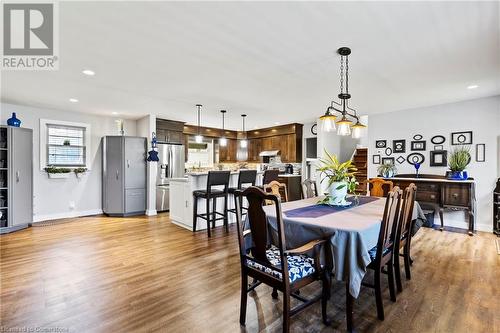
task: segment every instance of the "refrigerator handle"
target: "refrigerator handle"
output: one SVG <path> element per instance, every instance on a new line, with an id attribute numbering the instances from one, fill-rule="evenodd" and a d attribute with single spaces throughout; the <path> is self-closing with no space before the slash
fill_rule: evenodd
<path id="1" fill-rule="evenodd" d="M 173 174 L 173 169 L 171 163 L 172 165 L 173 159 L 172 149 L 170 146 L 169 153 L 169 167 L 168 172 L 169 170 L 168 178 L 172 178 Z"/>
<path id="2" fill-rule="evenodd" d="M 18 171 L 20 170 L 16 171 L 16 182 L 19 183 L 20 179 L 20 171 Z"/>

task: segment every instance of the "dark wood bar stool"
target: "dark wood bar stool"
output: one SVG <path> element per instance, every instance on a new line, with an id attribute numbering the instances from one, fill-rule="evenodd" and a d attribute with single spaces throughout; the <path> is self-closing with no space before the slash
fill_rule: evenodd
<path id="1" fill-rule="evenodd" d="M 209 171 L 207 182 L 207 190 L 199 190 L 193 191 L 194 200 L 193 211 L 193 232 L 196 232 L 197 221 L 198 217 L 207 220 L 207 231 L 208 237 L 211 237 L 210 222 L 212 220 L 212 228 L 215 228 L 215 224 L 217 220 L 224 220 L 224 226 L 228 232 L 228 209 L 227 205 L 228 199 L 228 192 L 230 175 L 230 171 Z M 198 199 L 206 199 L 206 213 L 198 214 Z M 221 197 L 224 197 L 224 208 L 223 213 L 217 212 L 217 198 Z M 218 189 L 214 189 L 215 186 L 224 186 L 224 190 Z M 210 199 L 212 199 L 212 212 L 210 212 Z M 216 215 L 220 216 L 218 219 Z"/>
<path id="2" fill-rule="evenodd" d="M 273 181 L 278 181 L 279 172 L 281 172 L 277 169 L 269 169 L 264 171 L 263 178 L 262 186 L 259 187 L 262 188 L 263 188 L 263 186 L 272 182 Z"/>
<path id="3" fill-rule="evenodd" d="M 234 196 L 234 200 L 239 199 L 234 195 L 236 191 L 240 190 L 242 191 L 247 188 L 251 186 L 255 186 L 257 174 L 257 170 L 241 170 L 239 171 L 237 187 L 230 187 L 228 191 Z M 248 207 L 244 207 L 242 201 L 243 197 L 239 196 L 241 210 L 241 214 L 244 214 Z M 236 201 L 234 209 L 228 209 L 228 213 L 229 212 L 236 214 Z"/>

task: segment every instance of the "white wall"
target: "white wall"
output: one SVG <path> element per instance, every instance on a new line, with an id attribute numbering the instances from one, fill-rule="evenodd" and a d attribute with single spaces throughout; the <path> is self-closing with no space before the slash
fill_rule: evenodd
<path id="1" fill-rule="evenodd" d="M 406 154 L 393 154 L 392 157 L 407 156 L 410 152 L 410 142 L 415 134 L 421 134 L 427 143 L 426 152 L 422 152 L 426 159 L 419 172 L 423 174 L 426 173 L 444 175 L 448 167 L 430 167 L 429 160 L 430 151 L 434 146 L 429 139 L 436 135 L 443 135 L 446 139 L 444 149 L 450 151 L 451 141 L 450 137 L 452 132 L 467 131 L 473 131 L 472 161 L 467 170 L 470 176 L 476 179 L 477 214 L 476 226 L 478 230 L 492 230 L 492 193 L 496 180 L 500 173 L 499 166 L 500 108 L 500 96 L 462 102 L 374 115 L 369 117 L 368 137 L 369 157 L 369 177 L 375 177 L 377 173 L 377 165 L 372 164 L 372 155 L 377 154 L 385 157 L 385 149 L 375 149 L 375 140 L 387 140 L 388 146 L 392 147 L 392 140 L 406 139 Z M 461 227 L 466 227 L 465 213 L 460 212 L 450 212 L 445 215 L 445 225 Z M 486 162 L 481 163 L 475 162 L 475 146 L 478 142 L 486 144 Z M 407 163 L 400 164 L 396 163 L 399 173 L 414 173 L 414 167 Z"/>
<path id="2" fill-rule="evenodd" d="M 34 200 L 34 221 L 38 221 L 61 218 L 97 214 L 102 213 L 101 192 L 102 183 L 101 176 L 102 167 L 101 162 L 101 137 L 107 135 L 120 135 L 115 122 L 116 118 L 105 116 L 96 116 L 80 113 L 67 112 L 56 110 L 38 108 L 1 103 L 0 122 L 4 125 L 12 112 L 16 112 L 18 117 L 22 122 L 21 126 L 33 129 L 33 160 L 34 168 L 33 172 Z M 87 158 L 91 159 L 91 169 L 82 179 L 78 179 L 71 173 L 68 179 L 48 179 L 46 172 L 40 170 L 39 133 L 39 118 L 87 123 L 91 124 L 91 150 Z M 136 135 L 136 122 L 132 120 L 125 120 L 124 125 L 125 135 Z"/>
<path id="3" fill-rule="evenodd" d="M 158 167 L 157 162 L 153 161 L 147 163 L 147 204 L 146 215 L 152 216 L 157 214 L 156 205 L 156 187 L 157 171 Z M 150 151 L 151 149 L 151 145 L 152 133 L 156 131 L 156 115 L 149 115 L 144 117 L 137 120 L 137 135 L 143 137 L 147 137 L 147 150 Z"/>

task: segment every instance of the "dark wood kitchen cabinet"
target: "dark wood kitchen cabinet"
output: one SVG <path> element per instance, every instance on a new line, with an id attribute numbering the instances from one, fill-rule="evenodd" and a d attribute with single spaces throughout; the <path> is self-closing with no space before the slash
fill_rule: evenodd
<path id="1" fill-rule="evenodd" d="M 184 124 L 185 123 L 176 121 L 161 119 L 157 119 L 156 124 L 156 135 L 158 142 L 170 143 L 175 144 L 184 144 L 184 136 L 183 132 Z"/>
<path id="2" fill-rule="evenodd" d="M 223 163 L 228 162 L 236 162 L 237 160 L 237 149 L 238 141 L 235 139 L 227 139 L 227 144 L 225 147 L 219 146 L 219 162 Z"/>
<path id="3" fill-rule="evenodd" d="M 260 138 L 256 138 L 252 139 L 248 139 L 248 161 L 251 162 L 260 162 L 260 155 L 259 157 L 260 152 L 264 150 L 263 148 L 262 141 L 264 141 Z"/>

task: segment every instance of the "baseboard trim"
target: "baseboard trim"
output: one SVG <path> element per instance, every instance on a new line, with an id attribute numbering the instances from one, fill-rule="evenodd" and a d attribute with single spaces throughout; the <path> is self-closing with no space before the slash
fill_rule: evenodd
<path id="1" fill-rule="evenodd" d="M 103 213 L 102 209 L 94 209 L 96 210 L 76 211 L 66 212 L 62 213 L 48 214 L 38 215 L 34 215 L 33 220 L 33 222 L 40 222 L 44 221 L 61 219 L 68 218 L 73 218 L 85 216 L 96 215 L 103 214 Z"/>
<path id="2" fill-rule="evenodd" d="M 468 229 L 468 222 L 464 222 L 451 219 L 447 220 L 445 215 L 444 222 L 444 226 L 446 226 L 463 229 Z M 478 231 L 487 232 L 491 232 L 494 230 L 493 229 L 492 225 L 479 224 L 475 224 L 475 230 Z M 440 218 L 435 216 L 434 220 L 434 224 L 440 226 Z"/>

